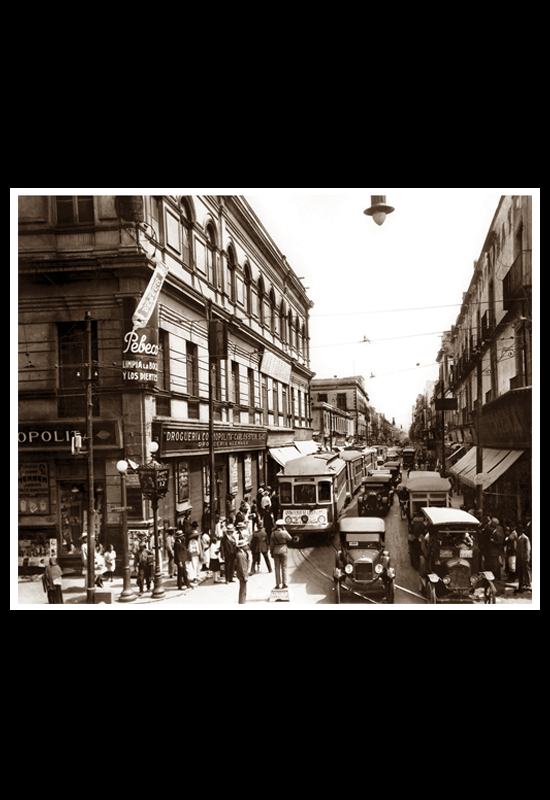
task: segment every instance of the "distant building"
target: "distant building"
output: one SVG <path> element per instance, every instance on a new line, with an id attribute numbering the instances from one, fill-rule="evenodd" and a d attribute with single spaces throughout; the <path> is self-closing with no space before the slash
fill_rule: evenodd
<path id="1" fill-rule="evenodd" d="M 314 403 L 325 403 L 341 411 L 350 413 L 354 422 L 353 437 L 356 443 L 367 444 L 369 440 L 369 423 L 370 419 L 369 402 L 369 397 L 366 391 L 363 376 L 353 376 L 344 378 L 320 379 L 313 379 L 311 383 L 311 398 Z"/>

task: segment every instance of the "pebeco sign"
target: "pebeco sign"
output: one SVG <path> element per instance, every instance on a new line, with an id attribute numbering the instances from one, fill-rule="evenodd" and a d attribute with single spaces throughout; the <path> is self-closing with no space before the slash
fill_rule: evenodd
<path id="1" fill-rule="evenodd" d="M 158 340 L 158 332 L 156 328 L 143 328 L 141 329 L 128 331 L 123 338 L 123 351 L 122 372 L 123 380 L 139 383 L 158 383 L 158 355 L 159 351 Z"/>

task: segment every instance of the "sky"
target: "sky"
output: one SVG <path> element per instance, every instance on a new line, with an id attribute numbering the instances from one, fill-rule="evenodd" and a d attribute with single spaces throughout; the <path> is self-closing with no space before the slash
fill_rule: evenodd
<path id="1" fill-rule="evenodd" d="M 473 273 L 474 263 L 479 257 L 502 194 L 536 194 L 537 189 L 281 189 L 240 191 L 245 197 L 305 287 L 313 305 L 310 318 L 310 364 L 319 379 L 362 374 L 372 406 L 408 431 L 411 423 L 411 408 L 428 381 L 438 380 L 437 356 L 443 332 L 454 325 Z M 387 203 L 395 208 L 381 227 L 362 212 L 371 205 L 371 194 L 385 194 Z"/>

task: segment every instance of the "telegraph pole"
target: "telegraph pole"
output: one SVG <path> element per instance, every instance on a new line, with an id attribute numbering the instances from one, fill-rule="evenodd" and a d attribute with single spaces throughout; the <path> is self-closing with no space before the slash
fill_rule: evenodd
<path id="1" fill-rule="evenodd" d="M 212 316 L 212 299 L 206 299 L 206 312 L 209 348 L 208 371 L 209 429 L 209 458 L 210 480 L 210 535 L 211 541 L 215 533 L 216 525 L 215 502 L 215 460 L 214 437 L 214 424 L 213 375 L 213 370 L 219 367 L 219 362 L 213 353 L 211 330 Z"/>
<path id="2" fill-rule="evenodd" d="M 93 451 L 93 408 L 92 385 L 93 378 L 92 349 L 91 314 L 85 311 L 86 333 L 86 422 L 88 480 L 88 545 L 87 568 L 87 604 L 94 604 L 95 598 L 95 570 L 94 566 L 95 556 L 95 521 L 94 498 Z"/>

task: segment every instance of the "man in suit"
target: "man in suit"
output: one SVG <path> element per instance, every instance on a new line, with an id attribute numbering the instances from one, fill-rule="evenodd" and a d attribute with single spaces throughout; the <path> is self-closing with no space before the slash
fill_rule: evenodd
<path id="1" fill-rule="evenodd" d="M 185 542 L 184 534 L 182 530 L 177 530 L 174 548 L 174 558 L 177 569 L 177 588 L 182 591 L 183 587 L 183 582 L 185 582 L 187 588 L 193 588 L 188 578 L 186 565 L 189 558 L 189 554 Z"/>

